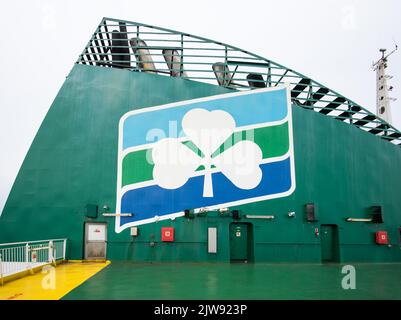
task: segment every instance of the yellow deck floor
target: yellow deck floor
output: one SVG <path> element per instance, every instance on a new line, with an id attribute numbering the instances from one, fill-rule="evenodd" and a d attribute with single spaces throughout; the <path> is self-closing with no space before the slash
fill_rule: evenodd
<path id="1" fill-rule="evenodd" d="M 0 300 L 55 300 L 59 299 L 107 266 L 111 262 L 107 261 L 105 262 L 67 262 L 59 265 L 53 269 L 46 268 L 45 271 L 39 271 L 35 274 L 26 276 L 6 283 L 2 286 L 0 284 Z"/>

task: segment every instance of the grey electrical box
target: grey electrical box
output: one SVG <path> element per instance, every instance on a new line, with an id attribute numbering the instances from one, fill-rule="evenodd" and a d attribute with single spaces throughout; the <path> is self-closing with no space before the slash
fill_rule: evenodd
<path id="1" fill-rule="evenodd" d="M 136 227 L 131 227 L 130 230 L 130 235 L 134 237 L 138 236 L 138 228 Z"/>
<path id="2" fill-rule="evenodd" d="M 217 228 L 215 227 L 209 227 L 208 230 L 208 253 L 217 253 Z"/>

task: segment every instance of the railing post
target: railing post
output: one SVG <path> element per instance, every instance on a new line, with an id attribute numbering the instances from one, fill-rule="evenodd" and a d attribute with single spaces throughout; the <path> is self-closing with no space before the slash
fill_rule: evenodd
<path id="1" fill-rule="evenodd" d="M 29 255 L 30 247 L 28 243 L 27 243 L 25 247 L 25 259 L 26 267 L 27 269 L 31 269 L 31 265 L 29 261 Z"/>
<path id="2" fill-rule="evenodd" d="M 67 239 L 64 239 L 63 242 L 63 260 L 66 260 L 66 243 Z"/>
<path id="3" fill-rule="evenodd" d="M 54 241 L 50 240 L 48 246 L 48 263 L 52 263 L 53 261 L 53 242 Z"/>
<path id="4" fill-rule="evenodd" d="M 182 77 L 184 68 L 184 54 L 183 50 L 184 42 L 183 34 L 181 34 L 181 52 L 180 71 L 179 76 Z"/>
<path id="5" fill-rule="evenodd" d="M 2 255 L 0 251 L 0 282 L 3 287 L 3 275 L 2 260 Z"/>

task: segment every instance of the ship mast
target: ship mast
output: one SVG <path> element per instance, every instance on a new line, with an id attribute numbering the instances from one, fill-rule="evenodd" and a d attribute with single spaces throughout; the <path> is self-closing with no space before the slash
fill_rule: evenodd
<path id="1" fill-rule="evenodd" d="M 390 101 L 395 101 L 396 99 L 389 96 L 389 92 L 393 90 L 393 86 L 387 86 L 387 81 L 393 77 L 386 74 L 385 70 L 387 67 L 387 60 L 389 56 L 395 52 L 398 48 L 397 44 L 392 52 L 386 55 L 386 49 L 380 49 L 382 56 L 379 60 L 372 65 L 374 71 L 376 71 L 376 110 L 377 116 L 381 118 L 387 122 L 391 124 L 392 120 L 391 116 Z"/>

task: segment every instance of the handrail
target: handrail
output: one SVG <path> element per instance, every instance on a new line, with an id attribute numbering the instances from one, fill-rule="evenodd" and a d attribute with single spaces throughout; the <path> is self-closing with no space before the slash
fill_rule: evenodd
<path id="1" fill-rule="evenodd" d="M 228 88 L 238 90 L 251 90 L 263 87 L 272 87 L 286 83 L 290 83 L 292 103 L 296 105 L 349 124 L 392 143 L 401 146 L 401 132 L 391 125 L 362 106 L 314 80 L 292 69 L 248 51 L 220 42 L 182 32 L 141 23 L 104 17 L 75 63 L 103 67 L 119 68 L 135 72 L 147 72 L 156 73 L 162 76 L 172 76 L 194 81 L 198 81 L 215 84 Z M 169 55 L 163 54 L 163 50 L 173 48 L 176 53 Z M 166 57 L 180 59 L 173 63 L 168 64 Z M 220 66 L 222 71 L 214 72 L 216 64 Z"/>
<path id="2" fill-rule="evenodd" d="M 31 243 L 37 243 L 53 241 L 63 241 L 68 239 L 66 238 L 61 238 L 57 239 L 50 239 L 44 240 L 26 241 L 21 242 L 5 243 L 0 243 L 0 246 L 4 246 L 15 245 Z"/>
<path id="3" fill-rule="evenodd" d="M 0 244 L 0 284 L 4 284 L 4 278 L 19 273 L 27 271 L 33 272 L 34 268 L 43 266 L 49 264 L 56 264 L 56 261 L 62 260 L 66 260 L 66 254 L 67 238 L 60 239 L 40 240 L 31 241 L 7 243 Z"/>

